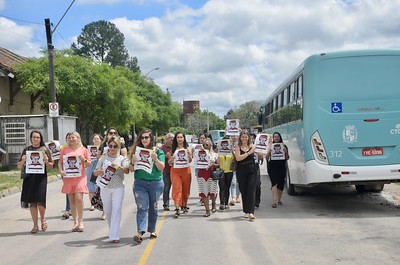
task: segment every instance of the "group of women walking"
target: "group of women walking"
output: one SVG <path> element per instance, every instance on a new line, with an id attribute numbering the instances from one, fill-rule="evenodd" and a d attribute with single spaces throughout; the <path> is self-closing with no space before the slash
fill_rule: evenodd
<path id="1" fill-rule="evenodd" d="M 133 238 L 135 242 L 140 243 L 144 234 L 149 231 L 151 238 L 157 238 L 156 225 L 158 217 L 158 202 L 162 194 L 164 210 L 169 210 L 169 190 L 172 185 L 172 197 L 175 207 L 173 217 L 177 219 L 180 215 L 189 213 L 188 202 L 191 184 L 191 171 L 190 166 L 194 151 L 188 146 L 184 133 L 166 134 L 166 144 L 160 148 L 156 147 L 155 139 L 151 131 L 147 129 L 140 132 L 129 153 L 115 128 L 109 128 L 102 143 L 100 134 L 93 135 L 93 142 L 98 151 L 94 157 L 83 145 L 79 133 L 73 132 L 67 134 L 65 147 L 61 149 L 58 164 L 58 169 L 63 178 L 62 193 L 67 194 L 71 214 L 74 222 L 71 232 L 83 232 L 85 228 L 83 220 L 84 204 L 83 195 L 90 193 L 91 202 L 97 189 L 99 189 L 105 217 L 109 228 L 108 242 L 118 243 L 120 239 L 121 208 L 125 193 L 124 177 L 127 173 L 134 172 L 133 192 L 137 208 L 136 220 L 137 226 L 137 233 Z M 230 188 L 235 172 L 241 195 L 244 217 L 250 220 L 255 220 L 254 212 L 256 205 L 256 190 L 259 183 L 259 172 L 255 156 L 262 156 L 256 153 L 248 131 L 242 130 L 236 144 L 234 140 L 231 153 L 219 155 L 214 151 L 216 147 L 210 138 L 202 137 L 202 148 L 209 153 L 210 167 L 200 169 L 195 172 L 199 189 L 199 195 L 205 208 L 204 217 L 209 217 L 211 213 L 216 212 L 216 202 L 219 186 L 220 210 L 229 209 Z M 21 207 L 30 209 L 33 225 L 31 233 L 35 234 L 39 231 L 38 216 L 40 215 L 42 232 L 48 228 L 45 216 L 47 185 L 47 169 L 54 167 L 50 152 L 45 146 L 41 131 L 32 131 L 30 135 L 31 145 L 25 148 L 18 163 L 18 167 L 22 168 L 23 184 L 21 195 Z M 270 160 L 271 154 L 270 148 L 273 143 L 283 143 L 279 133 L 275 133 L 271 139 L 266 157 L 268 161 L 268 171 L 271 178 L 274 208 L 280 205 L 286 169 L 286 162 L 278 162 Z M 41 151 L 44 169 L 41 173 L 26 173 L 27 151 Z M 146 151 L 152 161 L 151 168 L 147 170 L 139 165 L 142 158 L 139 154 L 142 150 Z M 218 180 L 213 180 L 212 173 L 217 168 L 224 170 L 224 176 Z M 90 184 L 89 180 L 94 178 L 97 185 Z M 284 151 L 288 160 L 288 150 L 284 145 Z M 237 169 L 231 166 L 233 162 L 237 162 Z M 90 210 L 94 209 L 95 205 L 91 205 Z"/>

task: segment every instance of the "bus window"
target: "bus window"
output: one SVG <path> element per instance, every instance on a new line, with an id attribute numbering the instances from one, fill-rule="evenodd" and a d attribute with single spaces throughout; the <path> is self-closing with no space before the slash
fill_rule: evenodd
<path id="1" fill-rule="evenodd" d="M 294 84 L 291 84 L 290 87 L 290 97 L 289 95 L 290 99 L 289 98 L 290 102 L 294 102 L 295 100 L 295 93 Z"/>

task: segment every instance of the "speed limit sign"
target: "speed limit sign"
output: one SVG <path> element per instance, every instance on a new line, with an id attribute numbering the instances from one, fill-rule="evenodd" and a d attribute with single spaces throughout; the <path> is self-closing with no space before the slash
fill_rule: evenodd
<path id="1" fill-rule="evenodd" d="M 49 116 L 52 117 L 58 117 L 59 115 L 59 107 L 57 102 L 53 102 L 49 103 Z"/>

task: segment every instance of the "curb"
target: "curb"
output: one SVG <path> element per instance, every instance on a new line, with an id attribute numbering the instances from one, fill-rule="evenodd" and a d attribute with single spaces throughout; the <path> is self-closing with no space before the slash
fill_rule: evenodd
<path id="1" fill-rule="evenodd" d="M 5 189 L 0 191 L 0 199 L 9 195 L 10 195 L 21 192 L 22 188 L 20 187 L 13 187 L 11 188 Z M 61 175 L 59 174 L 57 175 L 52 175 L 48 176 L 48 183 L 54 182 L 59 180 L 61 179 Z"/>

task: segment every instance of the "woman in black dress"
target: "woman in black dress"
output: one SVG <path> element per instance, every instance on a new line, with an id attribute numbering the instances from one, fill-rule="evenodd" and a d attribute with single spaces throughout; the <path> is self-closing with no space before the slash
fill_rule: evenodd
<path id="1" fill-rule="evenodd" d="M 282 140 L 281 133 L 275 132 L 269 142 L 268 151 L 266 157 L 268 164 L 268 173 L 270 177 L 271 183 L 272 196 L 273 202 L 272 207 L 275 208 L 279 205 L 282 205 L 281 198 L 284 187 L 286 174 L 286 162 L 289 158 L 288 149 L 286 145 L 284 145 Z M 271 156 L 271 151 L 273 144 L 278 143 L 283 144 L 283 150 L 282 156 L 276 155 L 277 159 Z"/>
<path id="2" fill-rule="evenodd" d="M 22 172 L 24 177 L 22 186 L 21 199 L 21 208 L 30 208 L 30 211 L 33 223 L 33 227 L 31 231 L 32 234 L 36 234 L 39 230 L 38 225 L 38 213 L 40 214 L 41 220 L 41 227 L 42 231 L 47 231 L 47 223 L 45 218 L 47 183 L 47 168 L 53 168 L 53 162 L 51 158 L 50 152 L 45 146 L 42 135 L 40 131 L 34 130 L 30 134 L 31 145 L 25 148 L 22 153 L 19 161 L 17 164 L 18 168 L 23 168 Z M 39 151 L 43 152 L 43 159 L 45 164 L 44 173 L 42 174 L 25 173 L 27 155 L 27 151 Z M 32 159 L 33 162 L 39 162 L 35 159 Z"/>

